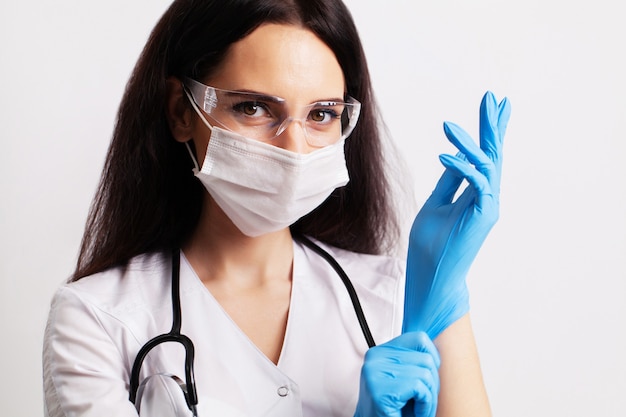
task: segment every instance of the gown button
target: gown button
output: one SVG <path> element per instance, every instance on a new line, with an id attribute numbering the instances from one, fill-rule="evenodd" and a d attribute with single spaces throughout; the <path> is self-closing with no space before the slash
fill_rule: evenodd
<path id="1" fill-rule="evenodd" d="M 282 386 L 277 389 L 277 392 L 280 397 L 285 397 L 287 396 L 289 392 L 289 388 L 286 386 Z"/>

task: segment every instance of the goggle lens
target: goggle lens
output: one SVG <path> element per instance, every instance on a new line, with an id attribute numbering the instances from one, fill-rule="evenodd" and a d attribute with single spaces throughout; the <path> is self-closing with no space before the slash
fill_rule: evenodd
<path id="1" fill-rule="evenodd" d="M 283 133 L 290 123 L 294 122 L 299 123 L 305 133 L 305 137 L 309 145 L 317 147 L 328 146 L 348 137 L 356 125 L 359 116 L 361 104 L 356 100 L 348 96 L 343 100 L 332 100 L 316 102 L 297 109 L 296 117 L 290 116 L 286 101 L 279 97 L 248 92 L 225 90 L 205 85 L 191 79 L 186 78 L 184 83 L 196 105 L 222 127 L 252 139 L 268 142 Z"/>

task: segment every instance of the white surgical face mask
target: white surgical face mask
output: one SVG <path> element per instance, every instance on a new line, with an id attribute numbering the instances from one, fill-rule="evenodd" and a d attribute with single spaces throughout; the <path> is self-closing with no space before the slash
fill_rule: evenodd
<path id="1" fill-rule="evenodd" d="M 306 154 L 295 153 L 270 144 L 253 140 L 209 124 L 202 113 L 194 107 L 204 124 L 212 131 L 202 168 L 198 170 L 198 164 L 187 143 L 187 146 L 196 166 L 195 173 L 218 205 L 243 234 L 253 237 L 276 231 L 289 226 L 319 206 L 335 189 L 348 183 L 349 179 L 344 152 L 344 140 Z"/>

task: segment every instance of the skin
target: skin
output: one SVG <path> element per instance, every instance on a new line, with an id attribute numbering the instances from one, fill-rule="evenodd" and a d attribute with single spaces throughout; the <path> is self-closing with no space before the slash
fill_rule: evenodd
<path id="1" fill-rule="evenodd" d="M 203 210 L 198 226 L 190 239 L 183 247 L 185 255 L 204 284 L 233 320 L 259 349 L 274 363 L 278 362 L 285 334 L 290 301 L 293 258 L 293 242 L 288 228 L 254 238 L 243 235 L 206 192 L 204 198 Z M 252 91 L 282 97 L 288 104 L 288 111 L 297 116 L 297 109 L 301 106 L 332 97 L 342 97 L 345 89 L 343 73 L 332 51 L 311 32 L 298 26 L 288 25 L 264 24 L 240 41 L 232 45 L 221 64 L 210 78 L 197 81 L 222 89 Z M 445 330 L 435 341 L 441 356 L 441 389 L 438 416 L 483 416 L 490 415 L 470 322 L 467 315 Z M 179 142 L 193 140 L 200 167 L 203 162 L 211 132 L 203 123 L 187 102 L 180 80 L 171 77 L 168 81 L 168 121 L 174 137 Z M 306 153 L 316 150 L 307 144 L 301 126 L 292 122 L 287 129 L 271 142 L 276 146 L 298 153 Z"/>

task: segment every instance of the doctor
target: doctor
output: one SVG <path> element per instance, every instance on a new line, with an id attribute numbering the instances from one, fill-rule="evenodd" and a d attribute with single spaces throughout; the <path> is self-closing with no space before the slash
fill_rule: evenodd
<path id="1" fill-rule="evenodd" d="M 497 216 L 502 141 L 509 109 L 507 100 L 498 103 L 489 92 L 481 104 L 481 138 L 478 146 L 457 125 L 445 124 L 445 134 L 459 149 L 461 155 L 441 157 L 447 170 L 413 225 L 407 262 L 388 256 L 398 236 L 383 155 L 377 113 L 363 51 L 349 12 L 340 1 L 302 0 L 246 0 L 208 1 L 174 0 L 153 31 L 127 85 L 99 187 L 86 226 L 76 271 L 68 283 L 59 289 L 52 302 L 43 349 L 46 416 L 133 416 L 172 411 L 171 415 L 228 416 L 490 416 L 469 317 L 465 274 Z M 180 300 L 179 330 L 194 343 L 195 399 L 186 405 L 172 374 L 191 391 L 186 368 L 190 356 L 178 342 L 161 343 L 148 352 L 138 370 L 142 393 L 131 396 L 131 373 L 140 349 L 153 338 L 176 327 L 176 297 Z M 355 304 L 336 270 L 301 236 L 306 236 L 336 261 L 349 278 L 359 301 Z M 457 201 L 451 201 L 463 178 L 471 185 Z M 360 327 L 356 304 L 362 308 L 367 330 Z M 367 331 L 378 346 L 370 347 Z"/>

